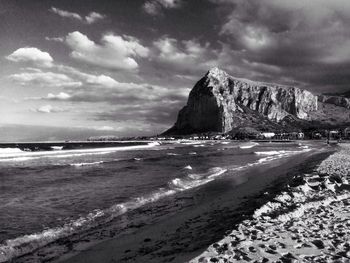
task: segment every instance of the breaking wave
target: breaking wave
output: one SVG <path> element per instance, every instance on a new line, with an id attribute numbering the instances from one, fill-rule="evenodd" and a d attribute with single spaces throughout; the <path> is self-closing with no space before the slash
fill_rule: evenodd
<path id="1" fill-rule="evenodd" d="M 70 164 L 70 166 L 79 167 L 83 166 L 87 166 L 96 165 L 104 163 L 104 161 L 97 161 L 95 162 L 88 162 L 76 163 Z"/>
<path id="2" fill-rule="evenodd" d="M 156 190 L 146 195 L 135 198 L 123 203 L 117 203 L 105 209 L 98 209 L 91 212 L 84 216 L 58 227 L 47 229 L 41 232 L 26 235 L 5 241 L 0 247 L 0 262 L 5 262 L 20 256 L 31 252 L 41 247 L 43 247 L 62 238 L 70 236 L 76 233 L 82 232 L 106 223 L 111 221 L 116 217 L 133 210 L 171 195 L 203 185 L 212 181 L 229 171 L 237 171 L 245 168 L 263 163 L 289 155 L 286 151 L 278 151 L 277 156 L 270 156 L 264 157 L 253 163 L 242 166 L 231 168 L 214 167 L 209 169 L 203 173 L 195 173 L 190 165 L 181 169 L 186 171 L 186 176 L 181 177 L 170 180 L 165 187 Z M 70 164 L 73 166 L 96 165 L 102 162 L 94 162 L 90 163 L 82 163 Z M 124 150 L 141 146 L 131 146 L 129 147 L 119 147 L 112 150 Z M 21 152 L 11 150 L 11 154 L 24 154 Z M 12 158 L 26 158 L 26 156 L 15 156 Z M 310 149 L 305 149 L 301 151 L 294 151 L 294 153 L 306 151 Z M 143 147 L 152 147 L 156 145 L 152 144 Z M 102 149 L 95 150 L 94 153 L 98 153 Z M 267 211 L 261 211 L 262 214 Z M 87 153 L 79 151 L 83 154 Z M 39 155 L 37 158 L 43 157 Z"/>
<path id="3" fill-rule="evenodd" d="M 126 202 L 113 205 L 106 209 L 99 209 L 95 210 L 83 217 L 81 217 L 62 226 L 45 230 L 41 232 L 22 236 L 14 239 L 8 240 L 2 245 L 0 245 L 0 262 L 5 262 L 22 255 L 34 251 L 34 250 L 47 245 L 61 238 L 67 237 L 75 233 L 85 231 L 102 224 L 109 222 L 114 218 L 127 212 L 138 208 L 146 204 L 151 203 L 170 195 L 199 186 L 211 181 L 216 177 L 226 172 L 228 170 L 218 167 L 210 168 L 206 173 L 198 174 L 189 174 L 183 179 L 177 178 L 169 182 L 167 187 L 161 188 L 144 196 L 138 197 Z M 78 163 L 74 166 L 94 165 L 96 163 Z M 186 169 L 190 170 L 188 165 Z"/>
<path id="4" fill-rule="evenodd" d="M 190 189 L 207 183 L 214 180 L 217 177 L 221 175 L 227 171 L 228 170 L 220 167 L 215 167 L 210 169 L 209 168 L 208 172 L 200 174 L 189 174 L 184 178 L 176 178 L 172 180 L 169 184 L 170 188 L 178 191 L 182 191 Z"/>
<path id="5" fill-rule="evenodd" d="M 127 146 L 100 148 L 85 149 L 67 150 L 45 151 L 31 152 L 23 151 L 18 148 L 8 148 L 0 149 L 0 162 L 11 162 L 24 161 L 36 159 L 41 158 L 63 158 L 84 156 L 91 155 L 101 155 L 119 151 L 135 150 L 151 148 L 159 145 L 159 142 L 152 142 L 145 145 Z"/>
<path id="6" fill-rule="evenodd" d="M 244 144 L 239 146 L 240 149 L 249 149 L 254 147 L 260 144 L 258 143 L 250 143 L 248 144 Z"/>
<path id="7" fill-rule="evenodd" d="M 306 148 L 302 148 L 303 150 L 294 151 L 292 150 L 282 150 L 278 151 L 274 150 L 268 151 L 254 152 L 254 154 L 259 155 L 265 155 L 269 156 L 274 155 L 291 155 L 304 152 L 310 151 L 312 150 L 308 147 Z"/>

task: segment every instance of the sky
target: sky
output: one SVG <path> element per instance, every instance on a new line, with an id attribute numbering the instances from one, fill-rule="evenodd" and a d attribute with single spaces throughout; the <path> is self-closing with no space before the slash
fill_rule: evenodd
<path id="1" fill-rule="evenodd" d="M 317 93 L 350 91 L 350 1 L 346 0 L 186 0 L 30 0 L 0 0 L 0 126 L 17 124 L 86 129 L 100 131 L 121 136 L 158 134 L 167 129 L 175 122 L 178 111 L 186 104 L 188 93 L 197 81 L 212 67 L 218 67 L 237 77 L 300 87 Z"/>

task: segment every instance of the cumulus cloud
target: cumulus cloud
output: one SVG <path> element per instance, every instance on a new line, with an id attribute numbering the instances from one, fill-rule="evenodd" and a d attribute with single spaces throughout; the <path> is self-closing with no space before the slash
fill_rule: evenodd
<path id="1" fill-rule="evenodd" d="M 217 57 L 218 55 L 217 50 L 213 49 L 208 42 L 204 44 L 201 44 L 195 40 L 188 40 L 178 41 L 177 39 L 164 36 L 158 40 L 154 41 L 154 50 L 153 59 L 157 61 L 173 68 L 178 72 L 189 71 L 200 71 L 207 70 L 212 67 L 217 65 Z"/>
<path id="2" fill-rule="evenodd" d="M 84 17 L 77 13 L 72 12 L 60 9 L 55 7 L 51 7 L 50 11 L 62 17 L 67 18 L 74 19 L 88 24 L 92 24 L 96 22 L 105 18 L 106 16 L 97 12 L 91 12 L 86 16 Z"/>
<path id="3" fill-rule="evenodd" d="M 157 15 L 161 14 L 162 10 L 165 9 L 179 8 L 181 6 L 182 2 L 183 1 L 177 0 L 148 0 L 150 1 L 146 1 L 143 6 L 143 10 L 147 13 L 151 15 Z"/>
<path id="4" fill-rule="evenodd" d="M 47 52 L 41 51 L 40 49 L 33 47 L 24 47 L 18 49 L 6 57 L 6 59 L 7 59 L 14 62 L 20 62 L 31 63 L 37 66 L 44 67 L 52 67 L 53 63 L 53 59 L 49 53 Z"/>
<path id="5" fill-rule="evenodd" d="M 65 43 L 72 49 L 71 56 L 73 58 L 93 65 L 111 69 L 116 69 L 133 70 L 137 69 L 139 65 L 136 61 L 136 58 L 142 58 L 147 57 L 149 53 L 149 49 L 140 44 L 139 40 L 133 37 L 127 36 L 122 36 L 111 34 L 105 34 L 101 40 L 101 44 L 98 44 L 91 40 L 85 35 L 77 31 L 69 33 L 65 39 Z"/>
<path id="6" fill-rule="evenodd" d="M 57 107 L 53 107 L 52 105 L 48 104 L 49 105 L 44 105 L 34 110 L 37 112 L 42 113 L 55 113 L 65 111 L 61 108 Z"/>
<path id="7" fill-rule="evenodd" d="M 92 24 L 96 22 L 105 18 L 106 16 L 96 12 L 92 12 L 88 14 L 85 18 L 85 19 L 88 24 Z"/>
<path id="8" fill-rule="evenodd" d="M 75 80 L 68 76 L 64 74 L 51 72 L 22 72 L 24 73 L 13 74 L 8 77 L 11 80 L 20 84 L 21 85 L 36 85 L 44 87 L 77 87 L 82 85 L 82 82 L 78 81 Z"/>

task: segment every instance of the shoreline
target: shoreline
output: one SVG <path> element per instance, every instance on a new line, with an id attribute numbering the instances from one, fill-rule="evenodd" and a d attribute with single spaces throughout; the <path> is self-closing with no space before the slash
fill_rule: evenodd
<path id="1" fill-rule="evenodd" d="M 232 179 L 221 179 L 217 182 L 203 187 L 195 201 L 194 205 L 169 218 L 165 218 L 153 226 L 148 225 L 142 227 L 133 234 L 120 236 L 72 253 L 61 258 L 56 262 L 163 262 L 167 261 L 176 262 L 185 262 L 199 255 L 210 245 L 223 237 L 230 229 L 252 215 L 255 210 L 278 194 L 285 185 L 296 175 L 313 168 L 335 150 L 323 148 L 323 150 L 312 154 L 302 154 L 309 162 L 305 165 L 305 160 L 299 156 L 289 157 L 284 160 L 272 165 L 264 165 L 258 168 L 250 168 L 239 175 L 237 180 L 248 180 L 233 188 L 229 184 Z"/>
<path id="2" fill-rule="evenodd" d="M 295 179 L 293 183 L 276 197 L 255 211 L 252 218 L 244 221 L 222 239 L 209 246 L 203 253 L 190 261 L 191 263 L 204 262 L 230 262 L 234 261 L 277 262 L 342 262 L 350 260 L 349 218 L 350 214 L 350 185 L 348 180 L 349 174 L 348 168 L 350 164 L 349 156 L 350 152 L 350 144 L 342 144 L 340 149 L 321 162 L 312 172 Z"/>

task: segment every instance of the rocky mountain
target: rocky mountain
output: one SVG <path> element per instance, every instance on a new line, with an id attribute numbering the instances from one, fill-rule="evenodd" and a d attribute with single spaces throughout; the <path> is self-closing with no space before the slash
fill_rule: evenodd
<path id="1" fill-rule="evenodd" d="M 320 95 L 318 98 L 319 101 L 325 103 L 332 104 L 337 106 L 344 107 L 348 109 L 350 109 L 350 98 L 342 97 L 342 96 L 324 95 Z"/>
<path id="2" fill-rule="evenodd" d="M 311 126 L 318 126 L 326 124 L 333 125 L 337 124 L 327 112 L 327 110 L 331 110 L 332 114 L 345 112 L 350 113 L 348 105 L 342 100 L 347 98 L 339 98 L 339 101 L 315 95 L 308 91 L 293 87 L 252 81 L 244 79 L 234 78 L 218 68 L 213 68 L 207 72 L 207 74 L 195 84 L 189 95 L 187 105 L 180 110 L 176 123 L 164 134 L 186 134 L 202 132 L 213 132 L 226 133 L 244 127 L 252 127 L 261 130 L 270 130 L 303 128 Z M 341 119 L 342 123 L 350 123 L 350 114 Z"/>

